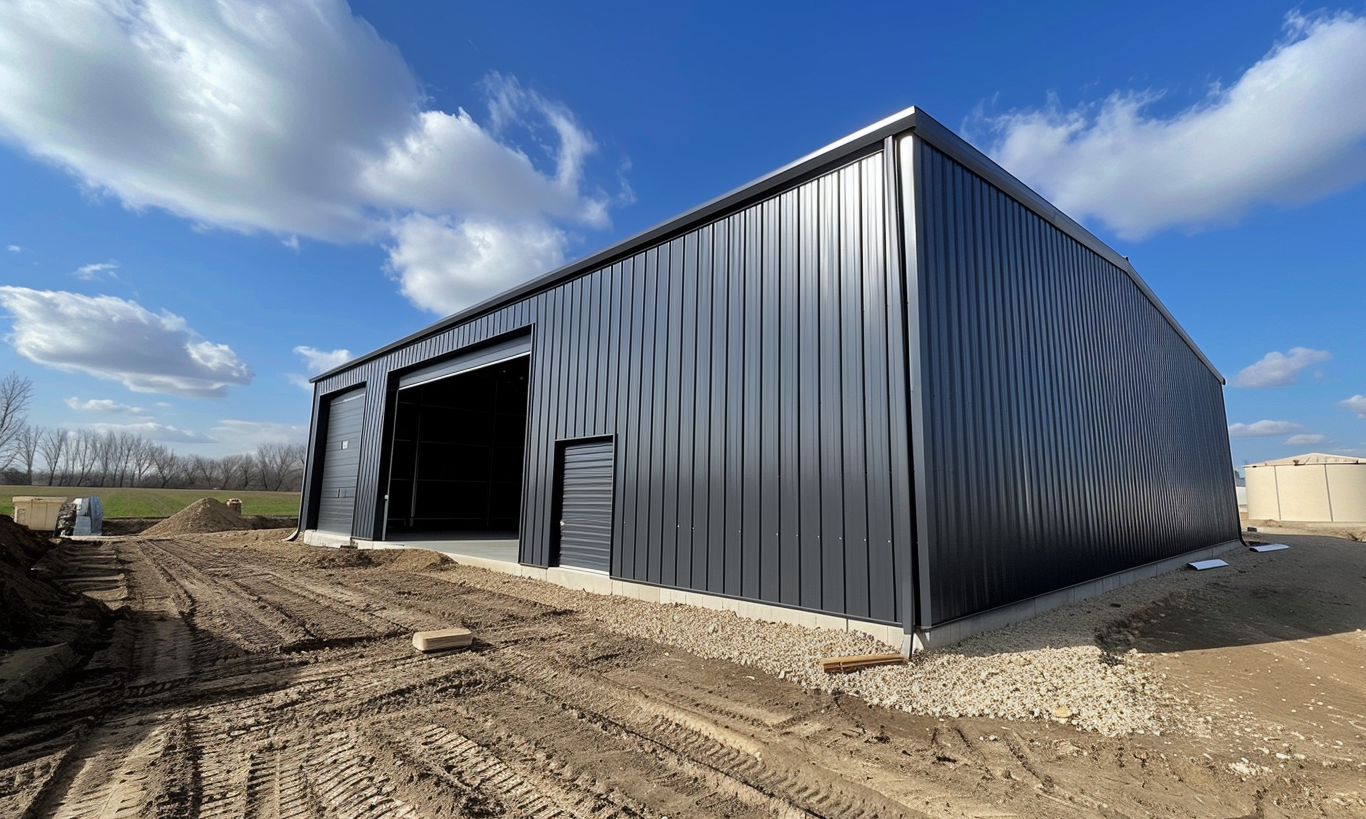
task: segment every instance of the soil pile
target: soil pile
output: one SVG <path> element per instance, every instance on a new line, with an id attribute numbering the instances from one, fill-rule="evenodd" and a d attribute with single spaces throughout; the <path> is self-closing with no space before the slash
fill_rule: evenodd
<path id="1" fill-rule="evenodd" d="M 227 505 L 213 498 L 204 498 L 193 503 L 181 511 L 142 532 L 143 536 L 170 536 L 251 529 L 252 525 L 250 521 L 227 507 Z"/>
<path id="2" fill-rule="evenodd" d="M 55 587 L 33 571 L 33 566 L 51 547 L 41 536 L 14 522 L 9 516 L 0 515 L 0 650 L 44 646 L 62 642 L 85 643 L 89 641 L 92 623 L 101 622 L 108 614 L 98 603 Z"/>

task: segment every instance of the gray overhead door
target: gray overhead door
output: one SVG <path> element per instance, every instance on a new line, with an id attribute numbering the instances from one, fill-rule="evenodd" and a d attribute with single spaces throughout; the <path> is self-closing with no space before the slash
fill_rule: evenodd
<path id="1" fill-rule="evenodd" d="M 611 440 L 567 445 L 563 452 L 563 463 L 559 555 L 559 565 L 608 572 L 610 568 L 612 525 L 613 448 Z"/>
<path id="2" fill-rule="evenodd" d="M 362 389 L 334 398 L 330 404 L 322 474 L 318 521 L 318 530 L 348 536 L 352 534 L 360 456 L 360 443 L 366 392 Z"/>

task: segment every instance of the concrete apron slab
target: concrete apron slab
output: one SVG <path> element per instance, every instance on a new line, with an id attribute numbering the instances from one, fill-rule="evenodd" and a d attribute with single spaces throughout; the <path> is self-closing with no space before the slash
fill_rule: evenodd
<path id="1" fill-rule="evenodd" d="M 715 610 L 730 611 L 748 619 L 867 634 L 891 647 L 905 649 L 908 642 L 901 626 L 873 623 L 835 615 L 810 612 L 685 590 L 666 588 L 612 578 L 605 573 L 564 567 L 540 567 L 517 563 L 517 541 L 438 541 L 388 542 L 368 541 L 308 529 L 301 538 L 306 544 L 320 546 L 350 546 L 362 548 L 423 548 L 441 552 L 450 556 L 458 563 L 501 573 L 549 582 L 566 588 L 607 595 L 617 595 L 659 604 L 680 604 Z"/>

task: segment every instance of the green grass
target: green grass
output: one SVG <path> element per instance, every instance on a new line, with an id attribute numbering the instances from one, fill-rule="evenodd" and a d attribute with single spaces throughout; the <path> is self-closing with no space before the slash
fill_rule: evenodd
<path id="1" fill-rule="evenodd" d="M 111 488 L 47 487 L 43 486 L 0 485 L 0 514 L 13 516 L 13 496 L 68 497 L 100 496 L 104 518 L 144 517 L 169 517 L 199 499 L 210 496 L 222 502 L 234 497 L 243 501 L 243 515 L 297 515 L 300 499 L 299 492 L 227 491 L 192 489 Z"/>

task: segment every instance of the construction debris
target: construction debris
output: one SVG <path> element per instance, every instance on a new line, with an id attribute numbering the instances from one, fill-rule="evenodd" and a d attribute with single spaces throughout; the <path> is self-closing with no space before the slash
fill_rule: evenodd
<path id="1" fill-rule="evenodd" d="M 1194 561 L 1186 564 L 1191 568 L 1197 571 L 1202 571 L 1215 568 L 1228 566 L 1227 562 L 1221 559 L 1208 559 L 1206 560 Z"/>
<path id="2" fill-rule="evenodd" d="M 908 661 L 900 653 L 886 653 L 884 654 L 873 654 L 853 655 L 825 658 L 818 662 L 825 673 L 848 673 L 869 667 L 896 664 L 904 664 Z"/>

